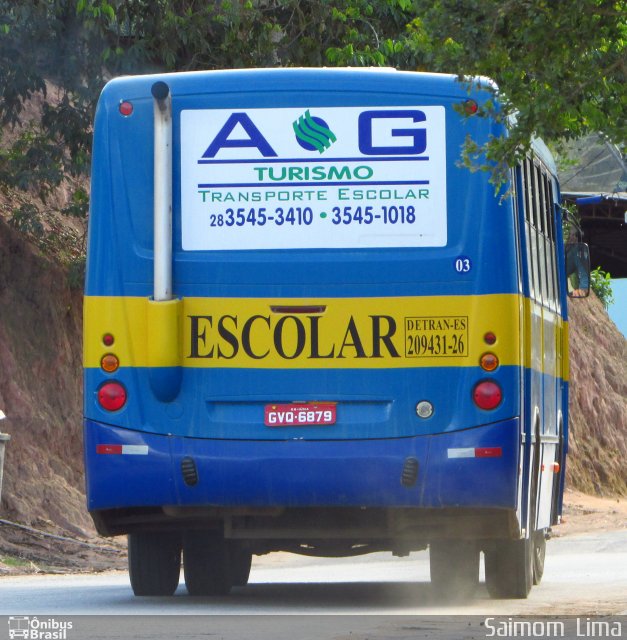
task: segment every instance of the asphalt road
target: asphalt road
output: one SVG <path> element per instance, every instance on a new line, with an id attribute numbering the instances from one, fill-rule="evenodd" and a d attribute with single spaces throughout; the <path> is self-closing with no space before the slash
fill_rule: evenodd
<path id="1" fill-rule="evenodd" d="M 141 616 L 132 620 L 128 618 L 95 619 L 90 629 L 95 635 L 81 633 L 81 637 L 162 637 L 173 637 L 168 625 L 175 624 L 177 637 L 195 638 L 194 624 L 204 628 L 202 637 L 280 639 L 363 638 L 489 638 L 485 625 L 486 618 L 508 621 L 508 616 L 527 616 L 580 617 L 584 632 L 586 621 L 609 615 L 627 615 L 627 530 L 554 539 L 548 543 L 545 573 L 542 584 L 534 588 L 527 600 L 490 600 L 483 584 L 478 588 L 473 600 L 463 604 L 438 602 L 430 589 L 427 551 L 399 559 L 383 553 L 349 559 L 316 559 L 280 553 L 254 560 L 249 586 L 234 589 L 230 596 L 203 598 L 188 596 L 182 581 L 174 597 L 137 598 L 133 596 L 126 572 L 85 575 L 54 575 L 0 578 L 0 615 L 11 616 L 23 615 L 43 619 L 52 616 Z M 74 622 L 75 629 L 91 617 Z M 73 640 L 70 630 L 62 640 Z M 208 631 L 207 614 L 212 616 Z M 177 617 L 159 620 L 162 615 Z"/>

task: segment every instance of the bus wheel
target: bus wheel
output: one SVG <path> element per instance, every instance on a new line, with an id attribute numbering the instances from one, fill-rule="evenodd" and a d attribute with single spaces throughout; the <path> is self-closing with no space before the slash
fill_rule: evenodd
<path id="1" fill-rule="evenodd" d="M 252 553 L 236 543 L 232 543 L 230 550 L 231 574 L 233 586 L 244 586 L 248 583 L 252 562 Z"/>
<path id="2" fill-rule="evenodd" d="M 540 584 L 544 571 L 546 548 L 546 541 L 545 530 L 540 530 L 535 532 L 534 537 L 533 562 L 533 584 L 536 585 Z"/>
<path id="3" fill-rule="evenodd" d="M 128 535 L 128 563 L 131 586 L 136 596 L 172 596 L 178 587 L 181 565 L 181 536 L 176 533 L 165 533 L 153 532 L 151 533 L 133 533 Z"/>
<path id="4" fill-rule="evenodd" d="M 485 567 L 486 587 L 492 599 L 526 599 L 530 591 L 533 580 L 534 550 L 533 538 L 518 540 L 496 540 L 485 551 Z"/>
<path id="5" fill-rule="evenodd" d="M 230 592 L 232 584 L 229 549 L 224 539 L 201 531 L 194 531 L 185 533 L 183 541 L 183 565 L 185 582 L 189 595 L 196 596 L 224 595 Z"/>
<path id="6" fill-rule="evenodd" d="M 459 540 L 443 540 L 431 542 L 430 547 L 430 563 L 431 581 L 433 588 L 438 596 L 450 600 L 466 599 L 472 596 L 479 581 L 479 567 L 480 551 L 475 541 Z"/>

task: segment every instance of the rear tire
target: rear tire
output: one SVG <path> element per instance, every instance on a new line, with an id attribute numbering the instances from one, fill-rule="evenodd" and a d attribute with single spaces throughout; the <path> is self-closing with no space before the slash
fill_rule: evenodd
<path id="1" fill-rule="evenodd" d="M 236 543 L 231 543 L 230 552 L 231 572 L 232 582 L 233 586 L 245 586 L 248 582 L 252 564 L 252 553 Z"/>
<path id="2" fill-rule="evenodd" d="M 492 599 L 526 599 L 533 584 L 533 570 L 534 546 L 533 539 L 509 540 L 496 540 L 485 551 L 485 565 L 486 587 Z"/>
<path id="3" fill-rule="evenodd" d="M 155 532 L 151 533 L 133 533 L 128 535 L 128 563 L 131 586 L 136 596 L 172 596 L 177 588 L 179 583 L 181 563 L 181 536 L 176 533 L 168 533 Z"/>
<path id="4" fill-rule="evenodd" d="M 546 550 L 546 538 L 544 530 L 535 531 L 534 538 L 533 565 L 533 584 L 536 585 L 540 584 L 543 576 L 544 570 Z"/>
<path id="5" fill-rule="evenodd" d="M 447 600 L 469 599 L 473 594 L 479 582 L 479 567 L 480 551 L 475 541 L 459 540 L 443 540 L 430 543 L 430 561 L 431 581 L 433 588 L 438 596 Z"/>
<path id="6" fill-rule="evenodd" d="M 535 443 L 530 471 L 532 475 L 529 495 L 530 499 L 528 504 L 529 514 L 528 524 L 529 536 L 523 539 L 513 540 L 495 540 L 484 550 L 485 560 L 485 576 L 487 589 L 491 598 L 496 599 L 526 599 L 534 583 L 536 558 L 536 545 L 539 544 L 538 534 L 543 535 L 543 531 L 535 531 L 536 521 L 541 451 L 540 446 L 540 429 L 537 417 L 535 427 Z M 538 558 L 538 570 L 543 572 L 544 558 L 543 552 Z M 538 550 L 543 551 L 539 545 Z M 541 577 L 539 572 L 538 582 Z"/>
<path id="7" fill-rule="evenodd" d="M 224 595 L 228 594 L 232 586 L 229 546 L 224 539 L 203 531 L 193 531 L 185 534 L 183 541 L 184 574 L 186 586 L 189 594 L 193 596 L 203 596 Z"/>

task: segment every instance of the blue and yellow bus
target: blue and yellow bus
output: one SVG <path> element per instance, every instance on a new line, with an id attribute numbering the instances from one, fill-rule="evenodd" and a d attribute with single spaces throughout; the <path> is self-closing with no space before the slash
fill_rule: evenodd
<path id="1" fill-rule="evenodd" d="M 252 556 L 280 550 L 316 556 L 348 556 L 386 550 L 400 556 L 429 547 L 433 586 L 443 593 L 471 590 L 478 583 L 480 556 L 484 553 L 487 588 L 493 597 L 525 597 L 542 576 L 547 531 L 560 520 L 567 439 L 568 360 L 564 250 L 555 167 L 539 142 L 499 195 L 486 174 L 460 167 L 460 150 L 467 136 L 480 143 L 504 133 L 501 123 L 472 114 L 495 95 L 488 81 L 477 81 L 470 91 L 453 76 L 379 70 L 277 69 L 203 72 L 120 78 L 105 86 L 96 113 L 84 318 L 84 432 L 88 508 L 101 535 L 128 535 L 130 580 L 136 595 L 171 595 L 178 586 L 182 559 L 189 594 L 220 594 L 247 583 Z"/>

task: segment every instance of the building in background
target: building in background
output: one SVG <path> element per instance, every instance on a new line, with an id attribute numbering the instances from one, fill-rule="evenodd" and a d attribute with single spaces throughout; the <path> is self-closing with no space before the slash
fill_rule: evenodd
<path id="1" fill-rule="evenodd" d="M 624 335 L 627 336 L 627 165 L 623 151 L 605 140 L 601 134 L 591 134 L 583 138 L 567 143 L 558 154 L 558 165 L 563 202 L 576 205 L 583 233 L 583 241 L 589 243 L 592 269 L 599 267 L 612 276 L 614 301 L 608 308 L 609 315 Z"/>
<path id="2" fill-rule="evenodd" d="M 620 149 L 609 143 L 599 134 L 591 134 L 583 138 L 569 143 L 563 149 L 558 159 L 559 175 L 563 201 L 577 206 L 583 233 L 583 239 L 590 247 L 592 269 L 599 266 L 614 278 L 627 278 L 627 165 Z"/>

